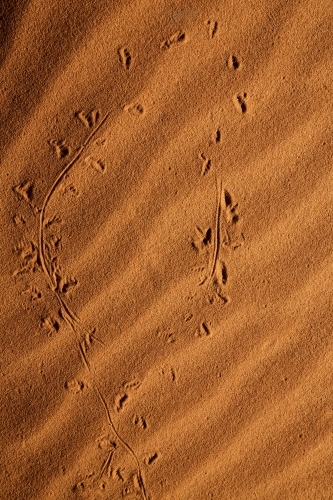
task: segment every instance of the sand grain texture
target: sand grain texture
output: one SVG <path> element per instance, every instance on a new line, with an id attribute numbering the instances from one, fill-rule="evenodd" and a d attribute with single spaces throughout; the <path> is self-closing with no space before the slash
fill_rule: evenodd
<path id="1" fill-rule="evenodd" d="M 1 43 L 0 114 L 1 249 L 0 460 L 0 498 L 4 500 L 333 500 L 333 362 L 332 317 L 333 184 L 332 161 L 333 62 L 332 53 L 333 3 L 327 0 L 225 2 L 179 1 L 66 1 L 27 0 L 0 2 Z"/>

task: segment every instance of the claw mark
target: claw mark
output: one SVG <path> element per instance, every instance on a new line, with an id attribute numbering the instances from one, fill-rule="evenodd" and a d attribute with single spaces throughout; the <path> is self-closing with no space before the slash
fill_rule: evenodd
<path id="1" fill-rule="evenodd" d="M 167 39 L 162 42 L 161 41 L 160 48 L 163 49 L 168 49 L 173 45 L 181 43 L 185 41 L 185 33 L 182 31 L 178 31 L 172 35 Z"/>
<path id="2" fill-rule="evenodd" d="M 141 387 L 141 382 L 137 380 L 133 380 L 124 384 L 124 387 L 126 391 L 135 390 L 139 389 L 140 385 Z"/>
<path id="3" fill-rule="evenodd" d="M 85 162 L 88 166 L 93 168 L 99 172 L 104 173 L 106 168 L 105 167 L 104 163 L 99 159 L 95 159 L 92 155 L 90 155 L 84 159 Z"/>
<path id="4" fill-rule="evenodd" d="M 232 55 L 231 55 L 228 60 L 227 64 L 230 69 L 234 69 L 235 70 L 239 69 L 240 65 L 240 64 L 236 56 Z"/>
<path id="5" fill-rule="evenodd" d="M 157 337 L 163 339 L 166 343 L 171 344 L 175 342 L 176 341 L 175 334 L 172 332 L 167 331 L 159 329 L 156 332 Z"/>
<path id="6" fill-rule="evenodd" d="M 41 319 L 40 327 L 49 331 L 49 334 L 51 334 L 60 330 L 60 325 L 58 321 L 52 317 L 50 316 L 46 317 Z"/>
<path id="7" fill-rule="evenodd" d="M 71 183 L 64 187 L 63 192 L 64 195 L 68 194 L 68 193 L 72 195 L 73 196 L 79 196 L 79 192 L 78 190 L 73 183 Z"/>
<path id="8" fill-rule="evenodd" d="M 123 474 L 124 469 L 120 468 L 116 468 L 118 469 L 113 469 L 111 474 L 113 479 L 115 479 L 121 482 L 124 482 L 124 478 L 122 472 Z"/>
<path id="9" fill-rule="evenodd" d="M 45 220 L 44 227 L 45 229 L 50 227 L 50 226 L 54 224 L 58 224 L 62 223 L 62 219 L 59 216 L 55 215 L 52 218 L 46 221 Z"/>
<path id="10" fill-rule="evenodd" d="M 245 100 L 247 96 L 247 93 L 237 95 L 234 99 L 234 103 L 237 109 L 243 114 L 245 114 L 247 110 L 247 105 Z"/>
<path id="11" fill-rule="evenodd" d="M 218 28 L 218 24 L 217 21 L 211 22 L 213 21 L 209 20 L 208 19 L 207 24 L 209 28 L 209 36 L 212 40 L 213 39 L 216 33 Z"/>
<path id="12" fill-rule="evenodd" d="M 91 128 L 95 126 L 99 118 L 100 114 L 98 110 L 93 110 L 85 114 L 83 111 L 76 112 L 75 115 L 83 124 L 86 128 Z"/>
<path id="13" fill-rule="evenodd" d="M 191 240 L 191 244 L 194 249 L 199 252 L 200 252 L 205 249 L 209 244 L 210 246 L 212 236 L 212 232 L 211 228 L 208 228 L 204 233 L 197 225 L 195 229 L 196 233 L 196 237 L 195 237 Z"/>
<path id="14" fill-rule="evenodd" d="M 144 114 L 144 110 L 143 106 L 139 103 L 130 103 L 132 104 L 125 105 L 123 109 L 130 114 L 134 116 L 139 116 Z"/>
<path id="15" fill-rule="evenodd" d="M 118 49 L 118 51 L 119 61 L 126 70 L 129 70 L 131 65 L 132 58 L 130 53 L 128 49 L 124 47 L 122 47 Z"/>
<path id="16" fill-rule="evenodd" d="M 117 396 L 115 401 L 116 405 L 116 411 L 119 412 L 122 410 L 125 404 L 128 399 L 128 394 L 124 393 L 126 394 L 119 395 Z"/>
<path id="17" fill-rule="evenodd" d="M 33 199 L 33 185 L 31 181 L 25 181 L 18 185 L 13 187 L 13 191 L 17 194 L 20 199 L 23 199 L 29 203 L 31 203 Z"/>
<path id="18" fill-rule="evenodd" d="M 202 322 L 197 332 L 196 331 L 196 336 L 199 337 L 209 336 L 211 333 L 209 328 L 205 322 Z"/>
<path id="19" fill-rule="evenodd" d="M 32 286 L 30 286 L 30 287 L 22 292 L 24 294 L 28 294 L 30 295 L 30 299 L 31 301 L 35 301 L 41 299 L 42 297 L 42 293 L 36 288 Z"/>
<path id="20" fill-rule="evenodd" d="M 159 456 L 157 452 L 153 453 L 153 454 L 148 456 L 145 460 L 146 465 L 150 465 L 154 463 L 157 460 Z"/>
<path id="21" fill-rule="evenodd" d="M 84 388 L 84 384 L 83 382 L 76 379 L 71 379 L 73 380 L 67 381 L 65 383 L 65 387 L 66 389 L 71 391 L 77 393 L 81 392 Z"/>
<path id="22" fill-rule="evenodd" d="M 135 415 L 133 418 L 133 422 L 135 425 L 139 425 L 143 430 L 147 429 L 147 423 L 144 417 Z"/>
<path id="23" fill-rule="evenodd" d="M 170 376 L 170 377 L 173 383 L 176 379 L 176 375 L 175 371 L 172 367 L 168 369 L 163 368 L 161 372 L 162 374 L 163 375 Z"/>
<path id="24" fill-rule="evenodd" d="M 205 156 L 202 152 L 199 156 L 199 158 L 203 160 L 203 162 L 201 172 L 201 176 L 205 176 L 207 174 L 211 167 L 211 160 L 205 157 Z"/>
<path id="25" fill-rule="evenodd" d="M 58 159 L 61 159 L 69 155 L 70 151 L 69 147 L 64 140 L 60 140 L 52 139 L 48 141 L 49 145 L 54 149 Z"/>
<path id="26" fill-rule="evenodd" d="M 15 215 L 13 218 L 13 220 L 14 224 L 18 226 L 21 225 L 25 224 L 26 221 L 25 220 L 23 217 L 24 216 L 19 215 Z"/>
<path id="27" fill-rule="evenodd" d="M 24 240 L 13 250 L 18 254 L 21 259 L 21 263 L 19 268 L 13 271 L 12 275 L 15 276 L 28 272 L 35 272 L 40 267 L 41 263 L 38 252 L 38 249 L 34 242 L 30 241 L 31 242 Z"/>

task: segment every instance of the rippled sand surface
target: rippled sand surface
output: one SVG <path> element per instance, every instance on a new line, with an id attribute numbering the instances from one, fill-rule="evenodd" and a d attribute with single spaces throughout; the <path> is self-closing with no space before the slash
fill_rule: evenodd
<path id="1" fill-rule="evenodd" d="M 333 4 L 330 0 L 191 1 L 19 0 L 1 2 L 0 91 L 1 278 L 0 375 L 0 499 L 9 500 L 333 500 L 333 343 L 332 336 L 333 220 L 332 122 L 333 102 Z"/>

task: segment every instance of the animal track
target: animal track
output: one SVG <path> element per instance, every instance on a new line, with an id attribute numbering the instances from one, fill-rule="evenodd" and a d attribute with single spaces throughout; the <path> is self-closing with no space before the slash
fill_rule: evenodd
<path id="1" fill-rule="evenodd" d="M 72 488 L 71 488 L 73 493 L 79 493 L 84 492 L 86 488 L 85 483 L 84 481 L 79 481 L 79 482 L 72 486 Z"/>
<path id="2" fill-rule="evenodd" d="M 123 478 L 123 482 L 125 483 L 125 486 L 122 491 L 122 497 L 127 497 L 131 499 L 137 498 L 137 494 L 141 492 L 141 478 L 139 478 L 137 474 L 132 474 L 126 482 L 126 484 Z"/>
<path id="3" fill-rule="evenodd" d="M 89 331 L 81 324 L 80 319 L 67 304 L 66 296 L 77 284 L 77 280 L 64 274 L 59 263 L 58 255 L 53 254 L 61 248 L 61 235 L 56 233 L 53 228 L 59 221 L 52 219 L 46 220 L 46 211 L 50 200 L 55 192 L 69 176 L 69 172 L 81 157 L 91 141 L 108 118 L 109 112 L 101 120 L 97 109 L 89 112 L 79 111 L 74 116 L 88 129 L 92 129 L 88 136 L 76 151 L 71 159 L 54 180 L 47 193 L 40 211 L 38 248 L 30 245 L 32 250 L 23 258 L 29 261 L 24 263 L 31 268 L 36 264 L 40 266 L 49 282 L 49 286 L 60 304 L 59 317 L 67 323 L 75 336 L 79 353 L 84 366 L 90 373 L 90 367 L 87 355 L 92 343 L 96 342 L 105 345 L 95 334 L 95 330 Z M 141 472 L 141 466 L 136 454 L 129 444 L 122 438 L 114 424 L 110 409 L 96 382 L 89 385 L 95 392 L 104 409 L 107 422 L 114 435 L 116 445 L 121 446 L 135 464 L 137 491 L 143 500 L 148 500 L 147 494 Z M 49 335 L 60 330 L 60 322 L 52 316 L 41 317 L 40 327 L 48 330 Z M 15 187 L 18 194 L 31 202 L 32 198 L 32 183 L 28 182 Z M 91 155 L 86 158 L 87 163 L 103 173 L 105 169 L 104 163 Z M 111 475 L 110 466 L 113 450 L 110 450 L 107 458 L 102 467 L 100 475 L 103 475 L 106 468 Z M 117 396 L 117 406 L 121 409 L 129 395 L 125 392 Z M 83 480 L 73 486 L 73 490 L 78 492 L 87 490 L 86 480 Z M 75 391 L 82 390 L 81 382 L 75 380 L 72 385 Z M 118 478 L 123 480 L 121 470 L 118 466 L 115 473 Z M 46 236 L 51 227 L 54 234 Z M 135 387 L 131 385 L 126 388 L 131 390 Z M 62 147 L 58 142 L 53 144 Z M 139 107 L 137 111 L 144 111 Z M 86 479 L 92 476 L 92 472 Z M 70 381 L 67 386 L 70 388 Z"/>
<path id="4" fill-rule="evenodd" d="M 230 55 L 229 59 L 228 57 L 227 65 L 230 69 L 237 70 L 240 68 L 240 63 L 235 55 Z"/>
<path id="5" fill-rule="evenodd" d="M 227 304 L 230 300 L 224 291 L 225 287 L 227 284 L 228 278 L 227 269 L 225 264 L 222 260 L 217 260 L 216 265 L 215 271 L 214 275 L 211 280 L 211 285 L 212 291 L 211 289 L 210 294 L 208 297 L 208 302 L 212 304 L 216 301 L 222 302 L 222 304 Z"/>
<path id="6" fill-rule="evenodd" d="M 39 255 L 37 247 L 33 241 L 22 241 L 18 246 L 14 248 L 14 252 L 16 252 L 21 259 L 21 263 L 18 269 L 14 270 L 12 274 L 14 276 L 28 272 L 33 272 L 37 271 L 40 267 L 40 262 Z"/>
<path id="7" fill-rule="evenodd" d="M 73 183 L 71 183 L 66 186 L 65 186 L 63 190 L 63 194 L 65 195 L 69 194 L 73 196 L 78 197 L 80 193 L 79 192 L 79 191 Z"/>
<path id="8" fill-rule="evenodd" d="M 145 464 L 147 465 L 151 465 L 159 458 L 159 454 L 156 452 L 150 455 L 145 458 Z"/>
<path id="9" fill-rule="evenodd" d="M 201 176 L 205 176 L 209 171 L 212 163 L 210 159 L 206 158 L 206 157 L 202 152 L 199 156 L 199 158 L 203 161 L 201 171 Z"/>
<path id="10" fill-rule="evenodd" d="M 163 49 L 168 49 L 173 45 L 177 45 L 183 42 L 184 42 L 186 37 L 184 32 L 182 31 L 178 31 L 162 42 L 161 41 L 160 48 Z"/>
<path id="11" fill-rule="evenodd" d="M 102 439 L 98 441 L 98 447 L 103 451 L 108 453 L 107 457 L 104 462 L 101 468 L 99 475 L 99 479 L 101 479 L 106 472 L 106 477 L 111 477 L 112 470 L 111 465 L 112 459 L 117 447 L 117 443 L 111 440 L 107 437 L 108 438 L 102 438 Z"/>
<path id="12" fill-rule="evenodd" d="M 62 159 L 70 154 L 70 148 L 66 143 L 64 140 L 60 140 L 52 139 L 48 141 L 49 144 L 54 150 L 58 159 Z"/>
<path id="13" fill-rule="evenodd" d="M 244 92 L 244 93 L 236 95 L 234 98 L 234 103 L 236 108 L 241 114 L 245 114 L 247 111 L 247 105 L 246 103 L 247 93 Z"/>
<path id="14" fill-rule="evenodd" d="M 217 31 L 218 27 L 218 23 L 219 22 L 215 21 L 208 20 L 207 23 L 209 33 L 209 37 L 212 39 L 213 39 Z"/>
<path id="15" fill-rule="evenodd" d="M 220 129 L 217 129 L 215 135 L 215 143 L 217 144 L 221 142 L 221 133 Z"/>
<path id="16" fill-rule="evenodd" d="M 59 331 L 60 329 L 60 323 L 55 318 L 51 316 L 46 316 L 48 317 L 42 317 L 41 319 L 40 326 L 43 330 L 44 329 L 48 330 L 49 334 L 55 333 Z"/>
<path id="17" fill-rule="evenodd" d="M 144 110 L 143 106 L 139 103 L 131 103 L 129 104 L 124 106 L 124 111 L 125 111 L 134 116 L 140 116 L 144 114 Z"/>
<path id="18" fill-rule="evenodd" d="M 90 155 L 84 159 L 85 162 L 88 166 L 93 168 L 99 172 L 101 173 L 105 173 L 106 168 L 104 163 L 103 163 L 101 159 L 97 159 L 91 155 Z"/>
<path id="19" fill-rule="evenodd" d="M 116 449 L 116 443 L 109 438 L 109 436 L 105 437 L 103 437 L 97 440 L 98 446 L 101 450 L 106 451 L 112 451 Z"/>
<path id="20" fill-rule="evenodd" d="M 29 203 L 33 202 L 33 190 L 34 186 L 32 182 L 30 181 L 25 181 L 20 184 L 15 186 L 12 188 L 14 192 L 18 195 L 19 199 L 22 199 Z"/>
<path id="21" fill-rule="evenodd" d="M 116 396 L 115 401 L 115 408 L 117 412 L 119 412 L 123 410 L 124 406 L 128 400 L 129 397 L 128 394 L 124 393 L 125 394 L 120 394 Z"/>
<path id="22" fill-rule="evenodd" d="M 33 204 L 33 200 L 34 196 L 33 194 L 34 188 L 34 184 L 30 181 L 25 181 L 15 186 L 14 185 L 12 189 L 19 199 L 27 202 L 32 211 L 35 216 L 40 212 L 40 209 Z"/>
<path id="23" fill-rule="evenodd" d="M 196 272 L 200 274 L 199 286 L 205 284 L 208 302 L 212 304 L 217 301 L 223 304 L 226 304 L 231 301 L 225 291 L 229 279 L 227 267 L 225 260 L 220 257 L 221 251 L 230 248 L 234 250 L 244 242 L 244 236 L 241 232 L 238 225 L 240 218 L 238 212 L 238 204 L 234 204 L 231 196 L 229 192 L 223 188 L 222 179 L 217 179 L 217 197 L 215 223 L 215 228 L 214 235 L 210 228 L 204 233 L 198 226 L 196 229 L 197 236 L 191 240 L 192 247 L 200 253 L 204 250 L 207 250 L 210 257 L 210 272 L 205 266 L 197 267 Z M 212 249 L 211 242 L 213 238 L 214 244 Z"/>
<path id="24" fill-rule="evenodd" d="M 93 329 L 92 332 L 86 331 L 85 336 L 79 340 L 79 351 L 82 357 L 82 360 L 85 366 L 88 370 L 90 370 L 90 366 L 88 361 L 87 354 L 91 346 L 94 342 L 96 342 L 104 346 L 104 342 L 98 338 L 95 334 L 95 329 Z"/>
<path id="25" fill-rule="evenodd" d="M 42 293 L 35 287 L 31 285 L 28 289 L 24 290 L 22 293 L 31 295 L 30 296 L 30 300 L 33 301 L 40 300 L 42 297 Z"/>
<path id="26" fill-rule="evenodd" d="M 223 244 L 228 247 L 232 248 L 234 250 L 239 247 L 243 245 L 245 239 L 244 235 L 239 227 L 240 217 L 238 211 L 238 203 L 233 204 L 231 196 L 227 191 L 225 191 L 226 201 L 225 217 L 226 225 L 226 229 L 225 236 Z"/>
<path id="27" fill-rule="evenodd" d="M 164 375 L 170 377 L 173 383 L 176 379 L 176 374 L 175 370 L 171 367 L 172 368 L 163 368 L 161 371 L 162 375 Z"/>
<path id="28" fill-rule="evenodd" d="M 202 322 L 199 327 L 195 334 L 195 336 L 200 338 L 202 337 L 209 336 L 211 333 L 211 331 L 209 327 L 206 322 Z"/>
<path id="29" fill-rule="evenodd" d="M 116 469 L 111 470 L 111 476 L 112 478 L 117 480 L 121 482 L 124 482 L 124 478 L 123 474 L 124 470 L 123 468 L 118 468 Z"/>
<path id="30" fill-rule="evenodd" d="M 89 111 L 91 112 L 86 113 L 83 111 L 76 112 L 75 115 L 81 122 L 86 128 L 90 128 L 94 127 L 97 123 L 99 119 L 100 115 L 99 111 L 94 109 L 95 110 Z"/>
<path id="31" fill-rule="evenodd" d="M 44 227 L 46 229 L 55 224 L 61 224 L 62 222 L 62 220 L 60 216 L 54 215 L 53 217 L 46 221 L 45 220 Z"/>
<path id="32" fill-rule="evenodd" d="M 126 47 L 120 47 L 118 50 L 119 61 L 126 70 L 129 70 L 131 65 L 132 57 L 129 51 Z"/>
<path id="33" fill-rule="evenodd" d="M 210 228 L 206 229 L 208 230 L 203 231 L 197 226 L 195 229 L 196 233 L 196 236 L 191 240 L 191 244 L 193 248 L 199 252 L 201 252 L 209 246 L 211 242 L 212 238 L 212 229 Z"/>
<path id="34" fill-rule="evenodd" d="M 23 216 L 19 215 L 15 215 L 13 218 L 13 221 L 16 226 L 20 226 L 25 224 L 26 222 Z"/>
<path id="35" fill-rule="evenodd" d="M 136 390 L 140 388 L 141 384 L 141 382 L 137 380 L 133 380 L 124 384 L 124 387 L 126 391 Z"/>
<path id="36" fill-rule="evenodd" d="M 65 277 L 66 278 L 61 278 L 57 286 L 59 293 L 67 295 L 78 283 L 77 280 L 75 278 L 71 278 Z"/>
<path id="37" fill-rule="evenodd" d="M 138 426 L 145 430 L 148 427 L 146 419 L 142 416 L 134 415 L 133 420 L 133 424 Z"/>
<path id="38" fill-rule="evenodd" d="M 230 303 L 230 297 L 226 294 L 224 292 L 220 287 L 216 287 L 213 294 L 210 295 L 207 299 L 207 301 L 211 304 L 215 304 L 215 302 L 218 302 L 222 304 L 223 305 Z"/>
<path id="39" fill-rule="evenodd" d="M 223 261 L 219 261 L 219 271 L 221 278 L 221 283 L 222 285 L 226 285 L 228 280 L 228 275 L 226 266 L 224 262 Z"/>
<path id="40" fill-rule="evenodd" d="M 96 145 L 98 146 L 102 146 L 102 147 L 107 143 L 107 139 L 105 138 L 98 138 L 95 142 Z"/>
<path id="41" fill-rule="evenodd" d="M 76 279 L 67 276 L 62 274 L 61 266 L 58 263 L 58 258 L 53 258 L 51 263 L 53 283 L 54 283 L 54 291 L 58 294 L 65 295 L 71 292 L 73 288 L 77 286 L 78 283 Z"/>
<path id="42" fill-rule="evenodd" d="M 131 381 L 123 384 L 124 390 L 122 393 L 118 394 L 116 398 L 115 399 L 115 408 L 117 412 L 120 412 L 129 399 L 129 393 L 132 391 L 138 390 L 141 385 L 141 382 L 137 380 L 133 380 Z"/>
<path id="43" fill-rule="evenodd" d="M 65 388 L 70 391 L 76 393 L 77 393 L 81 392 L 84 388 L 85 386 L 83 382 L 78 380 L 74 378 L 74 379 L 65 382 Z"/>
<path id="44" fill-rule="evenodd" d="M 62 240 L 61 236 L 60 236 L 53 234 L 49 237 L 49 239 L 46 243 L 46 245 L 48 245 L 50 250 L 52 249 L 55 251 L 60 251 L 62 248 L 61 242 Z"/>
<path id="45" fill-rule="evenodd" d="M 171 344 L 175 342 L 176 341 L 175 334 L 172 332 L 167 331 L 163 330 L 158 330 L 157 333 L 157 337 L 163 340 L 168 344 Z"/>

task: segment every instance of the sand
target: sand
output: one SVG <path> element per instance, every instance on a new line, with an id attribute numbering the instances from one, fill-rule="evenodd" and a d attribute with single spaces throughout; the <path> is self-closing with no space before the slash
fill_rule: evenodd
<path id="1" fill-rule="evenodd" d="M 1 212 L 0 499 L 9 500 L 333 500 L 333 345 L 332 336 L 333 220 L 332 123 L 333 67 L 332 49 L 333 5 L 330 0 L 190 1 L 10 0 L 1 2 L 0 156 Z"/>

